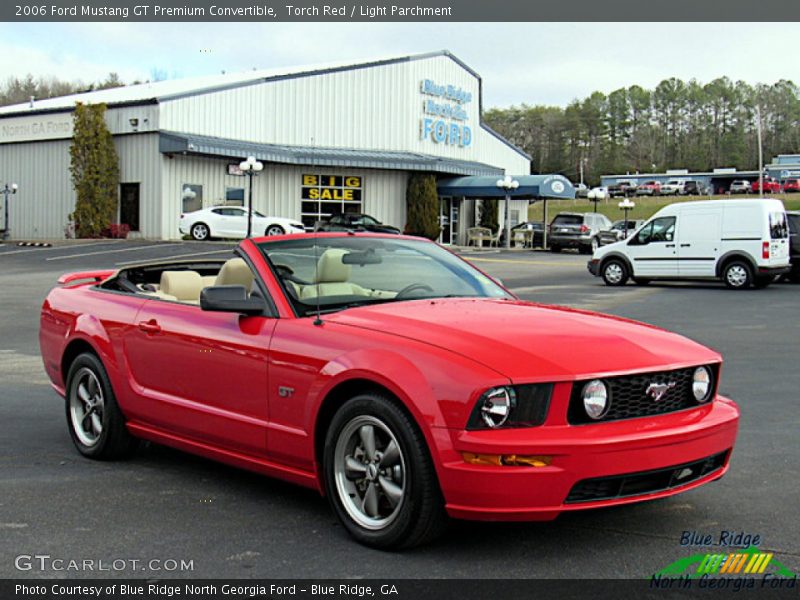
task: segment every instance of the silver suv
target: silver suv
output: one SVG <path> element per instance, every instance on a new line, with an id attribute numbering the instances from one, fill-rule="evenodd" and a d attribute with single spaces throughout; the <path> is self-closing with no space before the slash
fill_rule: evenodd
<path id="1" fill-rule="evenodd" d="M 550 224 L 548 240 L 552 252 L 558 253 L 564 248 L 576 248 L 583 254 L 591 254 L 600 246 L 598 235 L 601 230 L 611 229 L 612 222 L 604 215 L 599 213 L 559 213 Z"/>

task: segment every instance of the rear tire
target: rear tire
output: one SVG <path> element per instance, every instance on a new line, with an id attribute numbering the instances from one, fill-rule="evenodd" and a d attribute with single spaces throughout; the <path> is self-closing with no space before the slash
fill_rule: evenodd
<path id="1" fill-rule="evenodd" d="M 627 267 L 620 259 L 612 258 L 603 264 L 601 268 L 601 275 L 606 285 L 614 287 L 625 285 L 629 277 Z"/>
<path id="2" fill-rule="evenodd" d="M 447 523 L 443 500 L 434 468 L 423 435 L 405 412 L 386 396 L 376 393 L 363 393 L 345 402 L 334 416 L 326 434 L 323 465 L 326 494 L 336 514 L 350 535 L 362 544 L 381 549 L 409 548 L 431 541 L 443 531 Z"/>
<path id="3" fill-rule="evenodd" d="M 67 377 L 65 405 L 68 428 L 73 442 L 80 453 L 90 458 L 100 460 L 112 460 L 129 456 L 136 448 L 139 442 L 127 430 L 124 416 L 119 408 L 104 366 L 98 357 L 91 353 L 83 353 L 76 358 L 71 365 Z"/>
<path id="4" fill-rule="evenodd" d="M 722 278 L 726 286 L 730 289 L 747 289 L 753 284 L 753 276 L 752 269 L 749 264 L 741 260 L 733 260 L 724 267 L 723 271 Z"/>
<path id="5" fill-rule="evenodd" d="M 208 226 L 204 223 L 195 223 L 191 228 L 190 232 L 193 239 L 197 241 L 204 241 L 210 239 L 210 230 Z"/>

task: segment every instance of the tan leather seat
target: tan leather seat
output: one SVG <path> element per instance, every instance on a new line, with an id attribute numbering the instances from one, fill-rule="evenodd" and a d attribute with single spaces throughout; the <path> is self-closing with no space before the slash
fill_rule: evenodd
<path id="1" fill-rule="evenodd" d="M 214 275 L 210 276 L 201 276 L 203 288 L 212 286 L 216 285 L 216 282 L 217 276 Z"/>
<path id="2" fill-rule="evenodd" d="M 306 286 L 301 290 L 301 298 L 313 298 L 317 296 L 360 295 L 369 296 L 369 291 L 359 285 L 349 282 L 351 271 L 351 266 L 343 263 L 342 259 L 348 250 L 331 248 L 325 251 L 318 260 L 314 284 Z"/>
<path id="3" fill-rule="evenodd" d="M 238 257 L 229 260 L 224 263 L 217 276 L 214 285 L 243 285 L 249 294 L 253 286 L 254 276 L 250 268 L 243 259 Z"/>
<path id="4" fill-rule="evenodd" d="M 203 287 L 202 277 L 195 271 L 165 271 L 161 273 L 159 296 L 171 296 L 181 302 L 195 303 L 199 303 L 199 299 L 200 293 Z"/>

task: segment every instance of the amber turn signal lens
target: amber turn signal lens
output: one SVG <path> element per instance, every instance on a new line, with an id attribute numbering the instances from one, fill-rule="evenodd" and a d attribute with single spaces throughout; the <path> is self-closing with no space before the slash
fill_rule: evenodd
<path id="1" fill-rule="evenodd" d="M 463 456 L 465 461 L 470 464 L 496 466 L 520 466 L 543 467 L 550 466 L 553 457 L 547 456 L 502 455 L 479 454 L 463 452 Z"/>

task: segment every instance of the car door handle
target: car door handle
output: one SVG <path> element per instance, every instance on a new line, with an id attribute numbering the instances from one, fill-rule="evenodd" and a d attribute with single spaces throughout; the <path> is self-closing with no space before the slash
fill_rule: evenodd
<path id="1" fill-rule="evenodd" d="M 149 334 L 156 334 L 161 332 L 161 328 L 159 324 L 153 319 L 147 321 L 143 321 L 138 323 L 138 328 L 142 331 Z"/>
<path id="2" fill-rule="evenodd" d="M 692 245 L 688 243 L 685 244 L 681 244 L 680 247 L 689 247 Z"/>
<path id="3" fill-rule="evenodd" d="M 675 244 L 666 244 L 666 246 L 664 247 L 670 248 L 674 248 L 675 246 Z"/>

